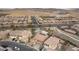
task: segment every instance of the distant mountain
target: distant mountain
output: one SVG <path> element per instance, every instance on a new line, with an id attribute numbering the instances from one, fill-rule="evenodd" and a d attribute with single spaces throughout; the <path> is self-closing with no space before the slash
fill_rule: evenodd
<path id="1" fill-rule="evenodd" d="M 63 9 L 49 8 L 17 8 L 14 10 L 27 10 L 36 11 L 47 12 L 59 11 L 67 11 Z"/>
<path id="2" fill-rule="evenodd" d="M 79 12 L 79 8 L 71 8 L 70 11 L 77 12 Z"/>
<path id="3" fill-rule="evenodd" d="M 52 8 L 2 8 L 0 9 L 1 13 L 3 10 L 3 12 L 10 11 L 20 10 L 25 11 L 29 11 L 42 12 L 47 12 L 51 13 L 55 12 L 59 14 L 65 14 L 69 13 L 69 11 L 75 12 L 79 12 L 79 9 L 77 8 L 64 9 Z"/>

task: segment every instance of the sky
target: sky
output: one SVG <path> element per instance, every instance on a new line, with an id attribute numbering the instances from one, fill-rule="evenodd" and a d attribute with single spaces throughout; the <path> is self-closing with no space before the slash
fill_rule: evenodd
<path id="1" fill-rule="evenodd" d="M 79 0 L 0 0 L 0 7 L 3 8 L 59 8 L 63 9 L 70 8 L 78 8 L 79 7 L 78 3 L 79 5 Z"/>

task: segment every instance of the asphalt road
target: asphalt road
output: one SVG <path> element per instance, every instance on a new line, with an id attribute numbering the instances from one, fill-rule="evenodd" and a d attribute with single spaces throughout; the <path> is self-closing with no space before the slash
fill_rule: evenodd
<path id="1" fill-rule="evenodd" d="M 0 47 L 1 46 L 4 48 L 9 47 L 13 49 L 13 51 L 36 51 L 36 50 L 32 48 L 22 44 L 14 42 L 8 41 L 1 41 L 0 43 Z M 15 49 L 18 48 L 20 50 Z"/>
<path id="2" fill-rule="evenodd" d="M 55 29 L 54 31 L 54 35 L 66 41 L 68 41 L 77 47 L 79 47 L 79 37 L 75 35 L 71 34 L 70 34 L 59 29 Z"/>

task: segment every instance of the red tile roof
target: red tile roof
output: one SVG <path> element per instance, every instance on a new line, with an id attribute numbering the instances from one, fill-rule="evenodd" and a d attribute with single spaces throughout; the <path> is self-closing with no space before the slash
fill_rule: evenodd
<path id="1" fill-rule="evenodd" d="M 51 37 L 47 39 L 44 43 L 45 44 L 50 45 L 48 46 L 53 48 L 53 49 L 57 47 L 58 44 L 60 39 L 54 36 L 51 36 Z"/>
<path id="2" fill-rule="evenodd" d="M 40 34 L 42 33 L 37 33 L 33 39 L 36 40 L 43 42 L 48 36 L 46 35 Z"/>

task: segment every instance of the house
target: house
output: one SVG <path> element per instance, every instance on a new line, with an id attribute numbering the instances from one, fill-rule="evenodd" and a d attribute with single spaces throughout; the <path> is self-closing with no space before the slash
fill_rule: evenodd
<path id="1" fill-rule="evenodd" d="M 49 35 L 45 35 L 41 33 L 38 33 L 31 39 L 35 42 L 40 42 L 41 43 L 45 41 L 48 36 Z"/>
<path id="2" fill-rule="evenodd" d="M 56 36 L 52 36 L 48 38 L 44 43 L 44 44 L 45 49 L 47 45 L 47 49 L 54 50 L 56 49 L 59 43 L 60 38 L 54 37 Z"/>
<path id="3" fill-rule="evenodd" d="M 23 31 L 19 30 L 14 30 L 16 31 L 11 31 L 10 34 L 10 38 L 16 38 L 16 39 L 24 42 L 28 42 L 30 38 L 32 35 L 30 31 L 22 30 Z"/>
<path id="4" fill-rule="evenodd" d="M 40 50 L 42 47 L 42 45 L 44 42 L 48 37 L 48 35 L 40 33 L 38 33 L 31 39 L 30 44 L 30 46 L 34 47 L 36 50 Z"/>

